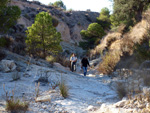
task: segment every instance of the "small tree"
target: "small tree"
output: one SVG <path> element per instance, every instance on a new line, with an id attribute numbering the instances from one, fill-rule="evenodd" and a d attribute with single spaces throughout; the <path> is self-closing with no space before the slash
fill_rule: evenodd
<path id="1" fill-rule="evenodd" d="M 5 33 L 9 30 L 9 28 L 13 26 L 14 25 L 16 20 L 20 17 L 21 11 L 18 6 L 7 6 L 8 2 L 8 0 L 0 0 L 0 32 Z"/>
<path id="2" fill-rule="evenodd" d="M 51 53 L 55 54 L 62 50 L 61 46 L 60 45 L 61 39 L 61 35 L 60 33 L 55 30 L 57 29 L 53 26 L 52 19 L 52 18 L 48 12 L 40 12 L 40 13 L 36 15 L 35 21 L 30 28 L 29 26 L 27 32 L 26 30 L 27 36 L 26 40 L 27 48 L 28 49 L 30 53 L 37 54 L 35 53 L 40 52 L 42 51 L 44 55 L 43 57 L 44 57 L 45 59 L 47 51 L 48 52 L 52 52 Z"/>

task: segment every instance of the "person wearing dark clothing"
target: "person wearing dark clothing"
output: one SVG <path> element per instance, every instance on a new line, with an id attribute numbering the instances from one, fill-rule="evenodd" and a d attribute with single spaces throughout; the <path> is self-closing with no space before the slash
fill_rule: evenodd
<path id="1" fill-rule="evenodd" d="M 85 57 L 81 60 L 82 67 L 84 72 L 84 76 L 86 76 L 87 72 L 87 66 L 90 66 L 89 63 L 88 59 Z"/>

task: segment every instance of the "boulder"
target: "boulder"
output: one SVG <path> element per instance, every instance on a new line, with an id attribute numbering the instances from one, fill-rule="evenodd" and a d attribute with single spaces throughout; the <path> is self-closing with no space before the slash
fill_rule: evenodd
<path id="1" fill-rule="evenodd" d="M 7 72 L 11 72 L 17 69 L 15 68 L 17 67 L 14 61 L 12 60 L 3 60 L 1 61 L 2 71 Z"/>

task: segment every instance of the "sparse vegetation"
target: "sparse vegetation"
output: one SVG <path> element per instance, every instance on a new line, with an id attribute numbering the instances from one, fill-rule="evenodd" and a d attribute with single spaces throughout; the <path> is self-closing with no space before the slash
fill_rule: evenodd
<path id="1" fill-rule="evenodd" d="M 66 85 L 65 81 L 61 80 L 60 84 L 59 85 L 60 92 L 63 97 L 66 98 L 69 96 L 68 93 L 68 87 Z"/>
<path id="2" fill-rule="evenodd" d="M 28 102 L 22 102 L 18 99 L 19 100 L 14 100 L 13 98 L 9 100 L 6 102 L 6 109 L 7 111 L 11 111 L 11 113 L 17 113 L 24 112 L 24 113 L 28 110 L 29 104 Z"/>
<path id="3" fill-rule="evenodd" d="M 39 81 L 37 85 L 35 82 L 35 97 L 37 98 L 39 95 L 39 89 L 40 83 Z"/>
<path id="4" fill-rule="evenodd" d="M 28 102 L 24 102 L 19 99 L 15 99 L 14 97 L 15 89 L 10 92 L 12 92 L 12 96 L 10 96 L 8 91 L 5 90 L 5 85 L 3 85 L 4 93 L 5 91 L 6 105 L 6 110 L 11 112 L 12 113 L 19 113 L 24 112 L 24 113 L 28 110 L 29 106 L 29 103 Z"/>

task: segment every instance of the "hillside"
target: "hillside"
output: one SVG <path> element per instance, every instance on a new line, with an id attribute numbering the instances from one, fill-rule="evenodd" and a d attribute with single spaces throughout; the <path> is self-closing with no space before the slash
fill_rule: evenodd
<path id="1" fill-rule="evenodd" d="M 57 31 L 61 33 L 61 36 L 63 40 L 62 45 L 64 49 L 64 50 L 68 50 L 71 52 L 69 53 L 76 52 L 74 53 L 79 52 L 80 55 L 83 51 L 81 48 L 79 48 L 76 46 L 82 39 L 80 32 L 82 29 L 87 29 L 88 25 L 91 23 L 96 22 L 96 17 L 100 16 L 98 15 L 100 14 L 96 12 L 82 11 L 63 11 L 62 9 L 51 6 L 47 6 L 42 4 L 38 2 L 32 1 L 32 2 L 25 0 L 12 0 L 10 4 L 19 6 L 22 12 L 21 11 L 21 16 L 17 23 L 17 24 L 12 31 L 13 31 L 12 34 L 23 33 L 23 35 L 26 28 L 32 25 L 34 21 L 35 15 L 42 11 L 50 12 L 50 13 L 53 17 L 59 21 L 59 23 L 57 27 L 56 26 Z M 71 48 L 70 49 L 70 44 L 73 47 Z M 81 51 L 76 51 L 76 50 L 80 50 Z M 23 29 L 22 27 L 23 24 Z"/>

